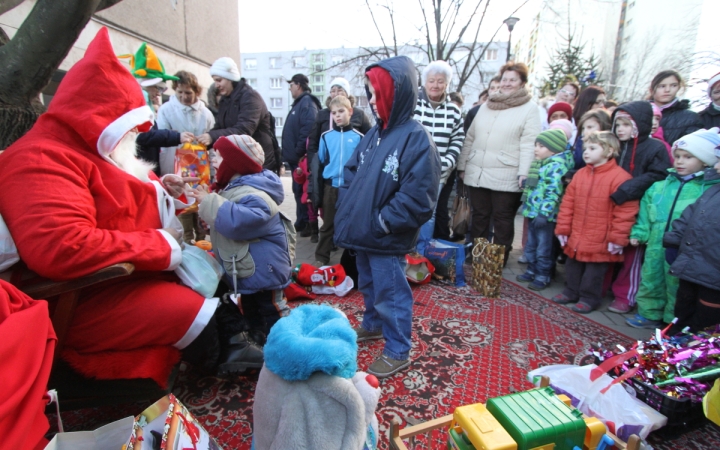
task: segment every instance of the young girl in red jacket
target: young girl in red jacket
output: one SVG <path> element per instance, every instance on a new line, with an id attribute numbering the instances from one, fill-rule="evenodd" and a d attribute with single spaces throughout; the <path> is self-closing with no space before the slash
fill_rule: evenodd
<path id="1" fill-rule="evenodd" d="M 576 173 L 568 187 L 561 204 L 555 232 L 568 257 L 565 268 L 566 287 L 562 292 L 551 299 L 558 304 L 576 303 L 571 310 L 585 314 L 600 306 L 603 280 L 609 263 L 623 261 L 622 250 L 629 242 L 629 235 L 639 208 L 639 200 L 629 200 L 618 206 L 610 197 L 620 185 L 632 177 L 616 163 L 614 157 L 619 152 L 620 142 L 610 131 L 591 132 L 584 140 L 583 159 L 587 165 Z"/>

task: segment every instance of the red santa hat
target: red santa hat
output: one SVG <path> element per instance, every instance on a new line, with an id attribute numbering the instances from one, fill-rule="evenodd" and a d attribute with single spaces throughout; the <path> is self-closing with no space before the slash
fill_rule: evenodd
<path id="1" fill-rule="evenodd" d="M 67 72 L 59 86 L 46 114 L 50 117 L 66 125 L 80 135 L 90 149 L 98 152 L 105 160 L 125 135 L 135 127 L 142 132 L 150 129 L 154 119 L 153 111 L 146 104 L 140 86 L 128 70 L 116 57 L 110 41 L 107 29 L 102 27 L 86 50 L 84 57 Z"/>

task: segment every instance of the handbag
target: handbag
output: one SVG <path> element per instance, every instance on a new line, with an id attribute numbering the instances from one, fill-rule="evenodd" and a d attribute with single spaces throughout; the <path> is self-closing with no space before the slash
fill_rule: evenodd
<path id="1" fill-rule="evenodd" d="M 486 238 L 475 238 L 472 253 L 473 258 L 472 267 L 473 267 L 471 284 L 472 288 L 486 297 L 491 298 L 496 298 L 500 297 L 501 286 L 502 282 L 502 273 L 504 264 L 505 246 L 491 243 Z"/>
<path id="2" fill-rule="evenodd" d="M 452 209 L 452 214 L 450 222 L 450 226 L 453 236 L 462 237 L 466 235 L 469 229 L 471 210 L 469 198 L 467 194 L 467 189 L 463 183 L 459 195 L 455 197 Z"/>
<path id="3" fill-rule="evenodd" d="M 207 252 L 195 246 L 189 245 L 185 245 L 182 250 L 182 263 L 174 270 L 181 282 L 206 298 L 212 298 L 216 291 L 223 273 L 223 270 L 219 263 Z"/>

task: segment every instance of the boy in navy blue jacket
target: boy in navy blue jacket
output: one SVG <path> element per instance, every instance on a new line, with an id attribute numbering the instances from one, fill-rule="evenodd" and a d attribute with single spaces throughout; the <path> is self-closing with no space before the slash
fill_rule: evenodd
<path id="1" fill-rule="evenodd" d="M 324 184 L 322 206 L 322 214 L 323 224 L 319 231 L 319 240 L 315 253 L 316 261 L 322 265 L 328 265 L 333 245 L 334 225 L 338 195 L 338 189 L 344 182 L 344 166 L 350 158 L 363 136 L 360 132 L 356 131 L 351 124 L 351 119 L 353 112 L 349 99 L 344 96 L 336 96 L 329 104 L 333 124 L 332 128 L 321 135 L 318 152 L 318 158 L 324 166 L 322 174 Z"/>
<path id="2" fill-rule="evenodd" d="M 368 372 L 378 377 L 387 377 L 410 365 L 412 310 L 413 302 L 412 293 L 404 273 L 404 255 L 414 249 L 421 226 L 431 218 L 437 198 L 441 167 L 436 148 L 423 126 L 413 119 L 418 92 L 417 83 L 417 72 L 411 60 L 403 55 L 381 61 L 366 68 L 366 85 L 369 101 L 377 120 L 376 124 L 361 141 L 345 167 L 343 184 L 340 188 L 337 213 L 335 217 L 335 241 L 338 246 L 357 251 L 358 287 L 364 297 L 365 311 L 361 327 L 356 328 L 358 341 L 385 338 L 386 342 L 382 355 L 368 368 Z"/>

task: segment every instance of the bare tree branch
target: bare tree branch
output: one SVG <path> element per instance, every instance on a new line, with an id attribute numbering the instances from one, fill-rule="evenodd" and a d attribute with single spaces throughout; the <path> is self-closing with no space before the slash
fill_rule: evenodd
<path id="1" fill-rule="evenodd" d="M 423 4 L 423 0 L 418 0 L 422 13 L 424 19 L 425 27 L 426 46 L 424 51 L 427 55 L 429 60 L 433 60 L 432 44 L 430 36 L 429 26 L 426 12 Z"/>
<path id="2" fill-rule="evenodd" d="M 379 27 L 376 20 L 372 9 L 369 3 L 369 0 L 365 0 L 366 5 L 369 11 L 375 27 L 377 31 L 382 43 L 384 48 L 386 49 L 388 48 L 386 43 L 385 42 L 382 32 Z"/>

